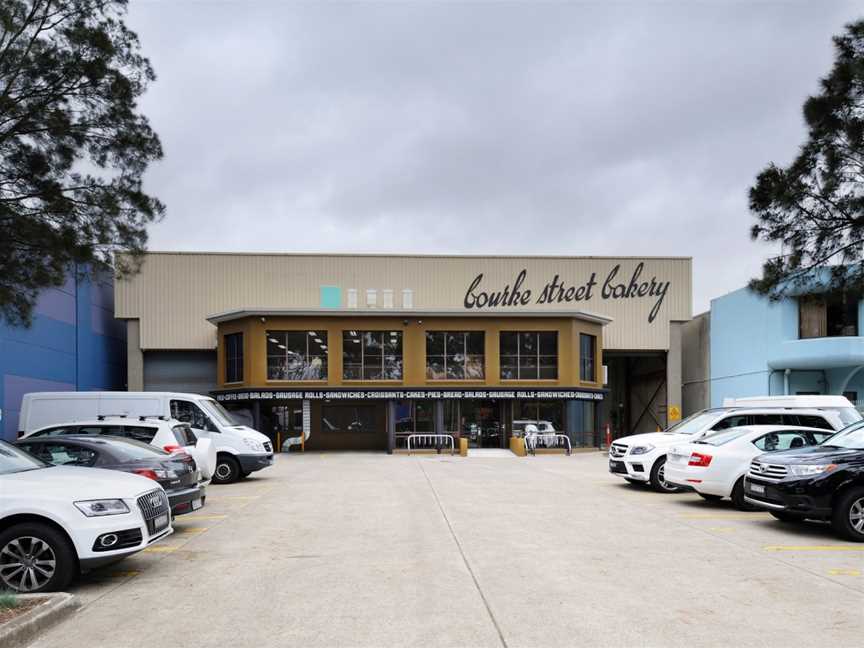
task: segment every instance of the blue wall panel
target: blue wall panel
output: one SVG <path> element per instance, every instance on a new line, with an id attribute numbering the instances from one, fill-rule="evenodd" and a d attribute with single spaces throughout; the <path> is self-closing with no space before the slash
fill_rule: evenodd
<path id="1" fill-rule="evenodd" d="M 0 430 L 0 438 L 14 439 L 17 432 L 21 398 L 23 394 L 32 391 L 84 390 L 119 390 L 125 388 L 126 372 L 125 325 L 113 318 L 113 284 L 110 278 L 84 278 L 71 273 L 63 287 L 44 291 L 37 300 L 32 325 L 28 328 L 11 326 L 0 320 Z"/>

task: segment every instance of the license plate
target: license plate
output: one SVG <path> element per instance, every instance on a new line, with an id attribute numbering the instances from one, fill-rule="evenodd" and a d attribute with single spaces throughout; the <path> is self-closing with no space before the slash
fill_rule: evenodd
<path id="1" fill-rule="evenodd" d="M 168 526 L 169 521 L 169 517 L 167 513 L 157 516 L 154 520 L 154 530 L 158 531 Z"/>
<path id="2" fill-rule="evenodd" d="M 196 510 L 201 509 L 202 505 L 200 497 L 199 499 L 195 499 L 191 501 L 192 510 Z"/>
<path id="3" fill-rule="evenodd" d="M 762 485 L 751 483 L 749 483 L 749 489 L 752 493 L 761 494 L 765 494 L 765 487 Z"/>

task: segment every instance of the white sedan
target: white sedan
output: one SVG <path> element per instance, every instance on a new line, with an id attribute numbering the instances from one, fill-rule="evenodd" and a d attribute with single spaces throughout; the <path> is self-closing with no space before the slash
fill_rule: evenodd
<path id="1" fill-rule="evenodd" d="M 756 456 L 770 452 L 817 445 L 833 434 L 833 430 L 788 426 L 763 426 L 731 428 L 706 437 L 697 442 L 673 446 L 669 451 L 665 471 L 666 481 L 695 491 L 706 500 L 719 500 L 728 496 L 739 510 L 752 510 L 744 499 L 743 481 L 751 462 Z"/>

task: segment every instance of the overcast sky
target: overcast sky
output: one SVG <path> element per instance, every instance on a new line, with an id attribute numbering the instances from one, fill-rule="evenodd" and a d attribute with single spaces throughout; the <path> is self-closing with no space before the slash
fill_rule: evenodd
<path id="1" fill-rule="evenodd" d="M 147 188 L 167 204 L 166 220 L 151 229 L 151 250 L 199 250 L 616 255 L 682 255 L 694 258 L 694 313 L 706 309 L 710 299 L 746 284 L 770 249 L 749 240 L 748 186 L 767 162 L 788 163 L 805 137 L 800 106 L 832 64 L 831 35 L 862 14 L 851 1 L 769 2 L 374 3 L 209 2 L 133 0 L 129 20 L 159 75 L 141 104 L 162 139 L 166 158 L 147 173 Z"/>

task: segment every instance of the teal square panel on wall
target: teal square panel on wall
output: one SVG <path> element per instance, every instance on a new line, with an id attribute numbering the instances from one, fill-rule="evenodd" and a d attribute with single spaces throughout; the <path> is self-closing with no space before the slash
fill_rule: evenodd
<path id="1" fill-rule="evenodd" d="M 321 286 L 320 287 L 320 308 L 341 308 L 341 289 L 337 286 Z"/>

